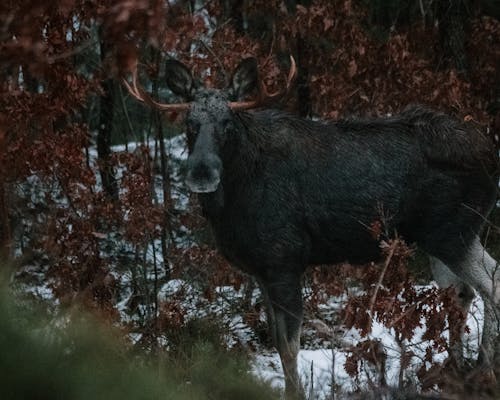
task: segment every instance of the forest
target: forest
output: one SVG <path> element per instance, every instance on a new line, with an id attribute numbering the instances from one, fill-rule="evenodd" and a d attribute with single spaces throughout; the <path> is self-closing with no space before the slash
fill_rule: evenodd
<path id="1" fill-rule="evenodd" d="M 272 399 L 283 396 L 283 371 L 267 330 L 265 306 L 257 281 L 230 265 L 219 252 L 197 198 L 184 184 L 185 161 L 188 157 L 183 112 L 163 112 L 138 102 L 123 84 L 137 68 L 141 85 L 162 104 L 180 102 L 166 85 L 165 61 L 181 60 L 206 87 L 226 88 L 232 71 L 244 57 L 256 57 L 263 86 L 271 93 L 285 86 L 292 55 L 296 63 L 297 77 L 286 99 L 271 106 L 305 118 L 336 120 L 394 115 L 417 103 L 478 126 L 498 147 L 500 131 L 500 0 L 179 0 L 3 0 L 0 4 L 0 356 L 0 397 L 7 399 L 83 398 Z M 451 289 L 439 289 L 432 281 L 428 262 L 417 248 L 397 237 L 390 239 L 383 263 L 358 266 L 346 264 L 310 268 L 303 278 L 305 319 L 301 341 L 300 371 L 308 399 L 499 399 L 500 388 L 494 377 L 476 367 L 483 307 L 477 296 L 467 317 L 460 310 Z M 467 320 L 464 351 L 469 362 L 462 366 L 446 363 L 453 320 Z M 494 209 L 481 240 L 494 258 L 500 259 L 499 211 Z M 500 379 L 500 366 L 496 364 L 496 379 Z"/>

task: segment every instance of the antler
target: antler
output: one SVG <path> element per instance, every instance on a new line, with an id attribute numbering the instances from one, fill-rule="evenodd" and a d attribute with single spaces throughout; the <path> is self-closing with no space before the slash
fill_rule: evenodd
<path id="1" fill-rule="evenodd" d="M 255 100 L 251 101 L 237 102 L 229 102 L 228 104 L 231 109 L 236 110 L 242 110 L 254 108 L 268 103 L 274 101 L 283 97 L 288 93 L 297 74 L 296 64 L 293 56 L 290 56 L 290 70 L 287 79 L 286 85 L 284 89 L 270 94 L 262 81 L 260 81 L 260 91 L 259 98 Z"/>
<path id="2" fill-rule="evenodd" d="M 132 72 L 132 85 L 130 85 L 124 77 L 122 81 L 129 93 L 136 99 L 150 106 L 158 109 L 164 111 L 183 111 L 189 109 L 191 103 L 160 103 L 151 98 L 151 96 L 142 88 L 138 85 L 137 80 L 137 62 Z"/>

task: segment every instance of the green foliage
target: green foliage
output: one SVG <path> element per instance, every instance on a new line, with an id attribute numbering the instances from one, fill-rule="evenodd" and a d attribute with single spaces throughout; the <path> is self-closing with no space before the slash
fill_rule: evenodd
<path id="1" fill-rule="evenodd" d="M 2 296 L 0 303 L 0 384 L 3 399 L 13 400 L 46 399 L 121 399 L 228 399 L 242 397 L 248 399 L 274 399 L 273 391 L 247 373 L 249 368 L 245 358 L 232 352 L 223 351 L 220 347 L 197 335 L 195 343 L 186 338 L 184 352 L 191 356 L 177 358 L 160 354 L 157 359 L 143 355 L 132 355 L 129 346 L 120 333 L 86 317 L 79 316 L 76 321 L 68 315 L 60 316 L 57 323 L 39 319 L 35 312 L 29 312 L 11 304 Z"/>

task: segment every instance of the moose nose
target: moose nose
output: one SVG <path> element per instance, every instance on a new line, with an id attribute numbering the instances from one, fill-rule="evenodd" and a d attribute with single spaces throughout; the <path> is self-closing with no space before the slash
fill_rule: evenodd
<path id="1" fill-rule="evenodd" d="M 219 184 L 222 167 L 221 161 L 217 156 L 211 155 L 207 155 L 201 159 L 197 157 L 189 157 L 187 164 L 187 171 L 186 182 L 189 189 L 194 192 L 199 193 L 207 193 L 216 191 Z"/>
<path id="2" fill-rule="evenodd" d="M 191 176 L 193 179 L 201 181 L 206 180 L 210 180 L 214 174 L 214 168 L 213 168 L 208 165 L 204 163 L 198 163 L 192 168 L 191 172 Z"/>

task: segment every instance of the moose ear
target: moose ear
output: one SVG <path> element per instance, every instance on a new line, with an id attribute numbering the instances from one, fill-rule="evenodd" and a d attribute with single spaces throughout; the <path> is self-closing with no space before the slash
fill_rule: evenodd
<path id="1" fill-rule="evenodd" d="M 176 60 L 167 60 L 165 66 L 165 71 L 166 81 L 167 85 L 174 94 L 182 96 L 187 99 L 192 98 L 192 92 L 194 84 L 192 75 L 189 69 L 182 63 Z"/>
<path id="2" fill-rule="evenodd" d="M 230 88 L 234 97 L 236 101 L 242 100 L 248 95 L 257 87 L 258 79 L 258 64 L 256 58 L 251 57 L 243 59 L 235 70 L 231 80 Z"/>

